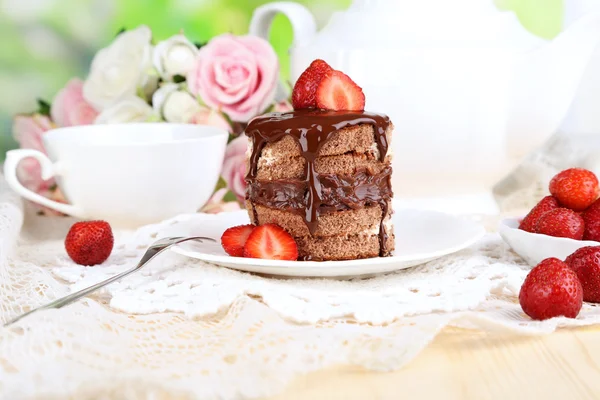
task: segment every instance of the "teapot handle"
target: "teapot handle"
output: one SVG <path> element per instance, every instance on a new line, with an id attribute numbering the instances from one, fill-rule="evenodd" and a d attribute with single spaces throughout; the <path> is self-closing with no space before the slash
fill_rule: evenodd
<path id="1" fill-rule="evenodd" d="M 300 4 L 293 2 L 272 2 L 256 8 L 252 16 L 249 28 L 249 33 L 267 40 L 269 39 L 269 31 L 273 20 L 276 15 L 280 13 L 285 15 L 291 22 L 293 30 L 293 41 L 292 46 L 297 46 L 302 45 L 310 41 L 316 33 L 316 23 L 314 18 L 308 9 Z"/>

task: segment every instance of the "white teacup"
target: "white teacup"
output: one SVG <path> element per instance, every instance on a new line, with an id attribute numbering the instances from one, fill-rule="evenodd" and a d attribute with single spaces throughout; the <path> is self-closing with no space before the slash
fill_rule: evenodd
<path id="1" fill-rule="evenodd" d="M 208 201 L 218 180 L 224 156 L 228 135 L 224 130 L 209 126 L 162 123 L 132 123 L 126 124 L 91 125 L 55 129 L 48 132 L 42 138 L 49 157 L 35 150 L 23 149 L 8 151 L 4 167 L 4 174 L 8 183 L 18 194 L 31 201 L 66 214 L 85 219 L 102 219 L 121 227 L 133 227 L 160 221 L 184 213 L 196 212 Z M 16 173 L 18 163 L 26 157 L 32 157 L 40 161 L 43 180 L 55 177 L 60 188 L 71 205 L 55 202 L 27 189 L 18 181 Z"/>

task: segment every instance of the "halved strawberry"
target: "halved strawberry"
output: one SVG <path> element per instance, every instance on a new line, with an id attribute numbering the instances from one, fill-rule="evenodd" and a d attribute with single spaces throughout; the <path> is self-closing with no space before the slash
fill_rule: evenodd
<path id="1" fill-rule="evenodd" d="M 255 228 L 248 238 L 244 248 L 244 257 L 265 259 L 282 260 L 297 260 L 298 256 L 298 249 L 296 243 L 291 235 L 278 225 L 272 224 L 265 224 Z"/>
<path id="2" fill-rule="evenodd" d="M 292 93 L 292 104 L 295 109 L 316 108 L 316 103 L 315 99 L 317 88 L 319 84 L 327 72 L 331 71 L 332 69 L 326 62 L 320 59 L 315 59 L 310 65 L 301 75 L 295 84 Z"/>
<path id="3" fill-rule="evenodd" d="M 221 243 L 223 248 L 229 255 L 238 257 L 242 257 L 244 252 L 244 246 L 248 238 L 252 232 L 255 228 L 255 225 L 243 225 L 239 226 L 235 226 L 227 229 L 223 234 L 221 238 Z"/>
<path id="4" fill-rule="evenodd" d="M 326 74 L 319 84 L 316 94 L 316 103 L 318 108 L 337 111 L 341 110 L 354 111 L 360 111 L 364 110 L 365 102 L 365 96 L 361 88 L 349 77 L 341 71 L 333 70 Z"/>

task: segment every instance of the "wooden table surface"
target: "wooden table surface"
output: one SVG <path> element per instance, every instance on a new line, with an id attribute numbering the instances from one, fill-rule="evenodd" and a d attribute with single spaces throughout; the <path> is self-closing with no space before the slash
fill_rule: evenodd
<path id="1" fill-rule="evenodd" d="M 443 332 L 416 359 L 399 371 L 388 373 L 373 373 L 359 368 L 342 366 L 309 374 L 298 378 L 283 393 L 268 400 L 367 399 L 434 399 L 438 400 L 469 399 L 525 399 L 529 400 L 546 399 L 576 400 L 581 399 L 600 399 L 600 328 L 561 329 L 551 335 L 530 337 L 518 336 L 490 336 L 483 333 L 448 329 Z"/>

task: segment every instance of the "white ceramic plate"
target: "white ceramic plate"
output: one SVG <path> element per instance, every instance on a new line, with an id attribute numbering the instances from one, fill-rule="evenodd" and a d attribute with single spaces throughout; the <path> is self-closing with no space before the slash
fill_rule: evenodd
<path id="1" fill-rule="evenodd" d="M 267 274 L 303 277 L 345 277 L 369 275 L 409 268 L 455 252 L 465 248 L 477 241 L 485 232 L 483 227 L 473 221 L 437 212 L 400 209 L 394 213 L 393 218 L 396 242 L 396 249 L 393 256 L 345 261 L 283 261 L 233 257 L 226 254 L 220 245 L 220 238 L 224 230 L 232 226 L 250 223 L 246 211 L 240 211 L 218 214 L 195 229 L 194 234 L 215 238 L 218 243 L 199 243 L 189 242 L 173 248 L 176 253 L 238 270 Z"/>
<path id="2" fill-rule="evenodd" d="M 532 233 L 518 229 L 520 218 L 508 218 L 501 221 L 498 229 L 500 234 L 504 241 L 532 267 L 547 258 L 554 257 L 563 260 L 578 249 L 587 246 L 598 246 L 600 243 L 593 241 L 580 241 L 568 238 L 554 237 L 546 235 Z"/>

